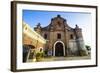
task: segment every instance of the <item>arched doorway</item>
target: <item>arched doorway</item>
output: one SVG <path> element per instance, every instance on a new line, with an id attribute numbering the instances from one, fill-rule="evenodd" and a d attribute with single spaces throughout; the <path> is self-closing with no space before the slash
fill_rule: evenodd
<path id="1" fill-rule="evenodd" d="M 65 56 L 65 46 L 63 42 L 61 41 L 56 41 L 54 45 L 53 57 L 54 56 Z"/>
<path id="2" fill-rule="evenodd" d="M 63 56 L 64 55 L 63 52 L 64 54 L 63 49 L 63 44 L 59 42 L 55 45 L 55 56 Z"/>

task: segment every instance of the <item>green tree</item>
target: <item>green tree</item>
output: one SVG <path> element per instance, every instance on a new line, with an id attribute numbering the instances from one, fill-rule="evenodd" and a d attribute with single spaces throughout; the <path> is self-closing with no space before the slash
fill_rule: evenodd
<path id="1" fill-rule="evenodd" d="M 89 45 L 87 45 L 85 46 L 88 51 L 92 49 L 91 48 Z"/>

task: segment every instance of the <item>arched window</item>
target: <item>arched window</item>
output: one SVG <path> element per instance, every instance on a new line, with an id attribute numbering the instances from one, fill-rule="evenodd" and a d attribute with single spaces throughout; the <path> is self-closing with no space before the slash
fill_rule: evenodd
<path id="1" fill-rule="evenodd" d="M 47 39 L 47 34 L 44 34 L 44 38 Z"/>

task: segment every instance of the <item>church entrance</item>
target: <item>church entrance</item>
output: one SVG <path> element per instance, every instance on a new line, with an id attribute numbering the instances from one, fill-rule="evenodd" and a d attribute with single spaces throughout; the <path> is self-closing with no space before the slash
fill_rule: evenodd
<path id="1" fill-rule="evenodd" d="M 55 42 L 54 46 L 54 50 L 53 55 L 58 57 L 63 56 L 65 56 L 65 46 L 63 42 L 62 41 L 58 41 L 56 42 Z"/>
<path id="2" fill-rule="evenodd" d="M 63 52 L 63 44 L 59 42 L 58 42 L 55 47 L 55 56 L 63 56 L 64 55 Z"/>

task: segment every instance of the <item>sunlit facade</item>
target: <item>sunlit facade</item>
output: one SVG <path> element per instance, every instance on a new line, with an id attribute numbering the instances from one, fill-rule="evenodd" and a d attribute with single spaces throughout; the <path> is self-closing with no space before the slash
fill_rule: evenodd
<path id="1" fill-rule="evenodd" d="M 46 40 L 40 35 L 32 29 L 29 25 L 24 22 L 23 23 L 23 62 L 27 62 L 34 58 L 36 52 L 40 51 L 42 49 L 43 50 L 45 46 L 46 42 Z"/>
<path id="2" fill-rule="evenodd" d="M 67 24 L 67 20 L 59 15 L 55 16 L 57 17 L 52 18 L 50 23 L 48 23 L 50 24 L 44 27 L 43 28 L 39 22 L 38 25 L 34 28 L 37 33 L 41 34 L 41 36 L 43 36 L 47 41 L 45 48 L 45 52 L 46 51 L 48 56 L 79 56 L 84 53 L 84 55 L 87 55 L 87 51 L 85 47 L 84 41 L 82 33 L 82 29 L 76 24 L 75 28 L 70 27 L 68 23 Z"/>

